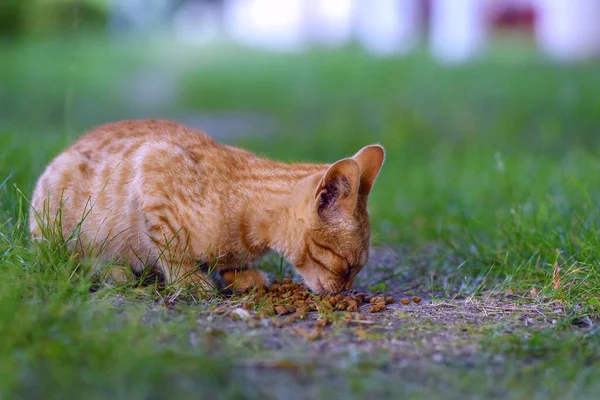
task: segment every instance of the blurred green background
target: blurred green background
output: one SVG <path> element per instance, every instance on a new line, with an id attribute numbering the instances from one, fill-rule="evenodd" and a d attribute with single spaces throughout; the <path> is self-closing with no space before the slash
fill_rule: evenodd
<path id="1" fill-rule="evenodd" d="M 2 4 L 2 40 L 0 47 L 0 171 L 26 193 L 30 193 L 36 178 L 50 159 L 82 132 L 102 123 L 127 118 L 170 118 L 205 131 L 221 141 L 242 145 L 267 156 L 288 161 L 332 161 L 352 154 L 363 146 L 377 141 L 386 147 L 387 159 L 370 201 L 375 243 L 412 246 L 412 254 L 435 253 L 427 268 L 453 269 L 459 265 L 470 277 L 489 272 L 510 277 L 526 263 L 532 284 L 550 281 L 549 266 L 559 254 L 564 261 L 596 262 L 598 255 L 596 233 L 600 180 L 597 152 L 600 124 L 600 76 L 596 61 L 569 65 L 552 64 L 537 52 L 528 33 L 495 36 L 485 55 L 463 65 L 448 68 L 435 63 L 423 48 L 405 56 L 374 57 L 351 43 L 338 49 L 317 48 L 306 52 L 276 53 L 245 48 L 222 38 L 198 45 L 181 40 L 168 31 L 157 29 L 125 33 L 112 31 L 107 0 L 38 0 L 29 2 L 13 1 Z M 15 195 L 5 186 L 9 200 L 2 202 L 6 215 L 17 213 Z"/>

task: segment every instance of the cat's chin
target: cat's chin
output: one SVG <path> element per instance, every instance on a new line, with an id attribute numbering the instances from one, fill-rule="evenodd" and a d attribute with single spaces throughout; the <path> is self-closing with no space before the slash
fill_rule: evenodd
<path id="1" fill-rule="evenodd" d="M 310 279 L 304 278 L 306 284 L 314 293 L 319 294 L 335 294 L 345 291 L 346 285 L 338 280 L 325 280 L 325 281 L 318 277 Z"/>

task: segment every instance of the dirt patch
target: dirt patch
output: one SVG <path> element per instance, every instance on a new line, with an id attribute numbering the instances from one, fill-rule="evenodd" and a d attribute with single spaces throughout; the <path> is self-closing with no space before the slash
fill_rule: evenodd
<path id="1" fill-rule="evenodd" d="M 412 390 L 437 386 L 437 393 L 445 393 L 444 385 L 454 385 L 455 380 L 479 372 L 493 380 L 512 368 L 511 358 L 488 348 L 489 341 L 498 335 L 517 333 L 529 335 L 552 326 L 567 314 L 559 304 L 535 304 L 520 298 L 477 297 L 453 298 L 432 297 L 424 288 L 424 284 L 405 272 L 413 265 L 405 264 L 394 251 L 381 251 L 361 273 L 354 292 L 344 296 L 345 307 L 336 307 L 340 297 L 307 293 L 299 281 L 280 280 L 271 291 L 257 292 L 251 296 L 236 295 L 198 302 L 188 302 L 182 299 L 171 302 L 153 301 L 143 313 L 143 323 L 159 324 L 167 320 L 175 320 L 185 326 L 181 345 L 202 348 L 216 358 L 232 360 L 232 373 L 244 380 L 247 391 L 254 393 L 256 398 L 301 398 L 339 396 L 352 399 L 353 390 L 339 394 L 337 387 L 353 388 L 357 381 L 366 386 L 362 390 L 383 398 L 410 397 Z M 143 307 L 147 304 L 122 298 L 115 304 L 118 308 Z M 373 313 L 369 310 L 376 303 L 386 307 Z M 490 397 L 496 396 L 496 385 L 490 384 Z M 357 304 L 348 311 L 349 300 Z"/>
<path id="2" fill-rule="evenodd" d="M 371 251 L 370 262 L 358 276 L 354 290 L 343 295 L 316 295 L 309 292 L 300 282 L 288 279 L 276 281 L 269 290 L 246 295 L 237 295 L 213 301 L 199 312 L 194 336 L 226 337 L 264 350 L 265 362 L 285 358 L 302 359 L 312 364 L 320 360 L 345 360 L 353 354 L 370 354 L 381 350 L 392 360 L 443 360 L 449 357 L 464 361 L 481 351 L 481 337 L 493 331 L 539 330 L 551 326 L 567 314 L 560 304 L 524 304 L 520 298 L 474 297 L 449 299 L 431 296 L 424 291 L 425 284 L 406 271 L 412 267 L 400 252 L 387 248 L 376 248 Z M 291 266 L 286 266 L 282 272 L 292 273 Z"/>
<path id="3" fill-rule="evenodd" d="M 513 370 L 512 357 L 488 346 L 495 337 L 516 333 L 528 336 L 552 326 L 567 315 L 559 303 L 542 304 L 516 297 L 477 296 L 467 298 L 432 296 L 417 276 L 408 272 L 414 265 L 406 263 L 393 251 L 382 251 L 371 258 L 371 262 L 361 273 L 354 292 L 341 297 L 346 306 L 338 307 L 340 297 L 308 293 L 299 281 L 281 280 L 269 291 L 255 292 L 252 296 L 236 295 L 192 303 L 181 299 L 173 303 L 154 301 L 143 313 L 143 323 L 159 324 L 166 320 L 174 320 L 186 327 L 182 345 L 205 349 L 216 358 L 232 360 L 233 373 L 244 380 L 257 398 L 308 398 L 313 390 L 316 397 L 340 396 L 351 399 L 352 391 L 341 394 L 335 391 L 340 387 L 351 388 L 357 382 L 367 386 L 362 389 L 381 398 L 410 396 L 412 388 L 430 388 L 438 385 L 436 393 L 445 393 L 444 385 L 455 385 L 455 380 L 464 378 L 469 383 L 473 374 L 478 373 L 492 381 Z M 128 302 L 125 298 L 118 308 L 143 307 L 138 301 Z M 490 397 L 496 396 L 496 384 L 489 383 Z M 375 303 L 385 307 L 375 312 L 370 312 Z M 386 388 L 392 392 L 381 392 L 380 388 Z"/>
<path id="4" fill-rule="evenodd" d="M 360 304 L 358 312 L 334 311 L 329 314 L 312 311 L 290 323 L 282 323 L 286 316 L 267 317 L 258 312 L 240 309 L 238 302 L 229 301 L 201 314 L 198 320 L 198 334 L 220 332 L 226 335 L 233 335 L 245 341 L 249 340 L 272 352 L 264 361 L 271 362 L 283 353 L 294 359 L 312 363 L 340 361 L 357 354 L 369 354 L 375 351 L 384 351 L 391 360 L 432 360 L 440 362 L 448 358 L 461 358 L 465 360 L 476 355 L 480 350 L 480 337 L 490 329 L 497 329 L 500 323 L 504 331 L 519 330 L 536 330 L 553 325 L 557 319 L 564 317 L 564 311 L 558 307 L 517 305 L 495 300 L 481 301 L 475 300 L 445 301 L 426 299 L 418 304 L 403 305 L 399 302 L 387 305 L 387 309 L 377 313 L 369 313 L 370 304 Z"/>

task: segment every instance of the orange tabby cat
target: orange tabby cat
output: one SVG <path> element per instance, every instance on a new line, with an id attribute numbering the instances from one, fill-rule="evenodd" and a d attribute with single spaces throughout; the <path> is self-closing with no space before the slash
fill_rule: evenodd
<path id="1" fill-rule="evenodd" d="M 52 161 L 38 181 L 33 196 L 30 229 L 35 239 L 42 239 L 48 226 L 59 225 L 64 237 L 75 236 L 69 243 L 81 256 L 98 257 L 104 262 L 117 262 L 128 265 L 136 274 L 148 267 L 158 270 L 167 282 L 204 288 L 214 285 L 207 274 L 209 265 L 218 271 L 224 284 L 241 291 L 268 284 L 263 273 L 248 266 L 272 248 L 292 263 L 311 289 L 317 292 L 338 292 L 350 288 L 356 275 L 368 261 L 370 226 L 367 211 L 367 198 L 384 160 L 384 149 L 379 145 L 366 146 L 355 155 L 332 164 L 286 164 L 261 158 L 247 151 L 217 143 L 207 135 L 172 122 L 148 120 L 144 121 L 127 121 L 104 125 L 88 133 Z"/>

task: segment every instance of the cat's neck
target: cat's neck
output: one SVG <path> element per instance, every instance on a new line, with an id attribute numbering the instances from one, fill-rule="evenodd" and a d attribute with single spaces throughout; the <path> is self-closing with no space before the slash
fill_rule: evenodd
<path id="1" fill-rule="evenodd" d="M 306 212 L 314 198 L 314 192 L 323 172 L 327 167 L 317 168 L 317 172 L 299 174 L 297 180 L 278 182 L 269 190 L 257 191 L 248 200 L 244 214 L 243 229 L 240 231 L 245 247 L 251 250 L 262 251 L 271 249 L 276 251 L 290 260 L 293 249 L 301 242 L 308 223 Z"/>

